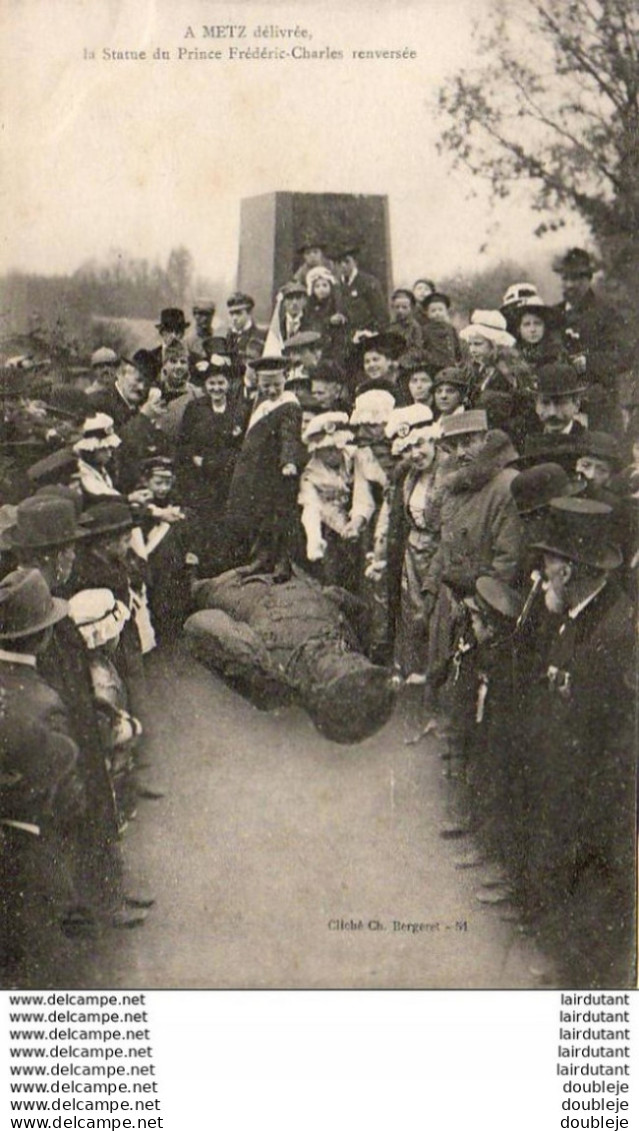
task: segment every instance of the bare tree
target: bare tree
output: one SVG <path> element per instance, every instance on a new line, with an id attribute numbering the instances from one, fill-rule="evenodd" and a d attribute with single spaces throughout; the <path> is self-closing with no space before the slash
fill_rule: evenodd
<path id="1" fill-rule="evenodd" d="M 477 34 L 478 67 L 451 78 L 439 93 L 440 110 L 445 122 L 440 144 L 474 174 L 488 178 L 496 195 L 503 197 L 524 180 L 534 189 L 534 206 L 541 214 L 536 234 L 562 227 L 567 211 L 576 211 L 587 222 L 612 274 L 635 289 L 639 277 L 639 6 L 636 0 L 494 0 L 487 32 Z"/>

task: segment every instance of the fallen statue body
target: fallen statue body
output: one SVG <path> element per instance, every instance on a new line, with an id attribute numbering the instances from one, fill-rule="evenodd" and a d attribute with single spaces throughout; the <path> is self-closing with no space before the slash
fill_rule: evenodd
<path id="1" fill-rule="evenodd" d="M 377 732 L 391 716 L 395 691 L 387 669 L 373 664 L 360 652 L 358 639 L 345 613 L 353 597 L 341 589 L 325 589 L 301 573 L 282 584 L 275 584 L 268 575 L 244 577 L 234 570 L 196 583 L 193 597 L 200 610 L 189 617 L 183 629 L 194 654 L 262 707 L 293 699 L 305 707 L 319 731 L 334 742 L 355 743 Z"/>

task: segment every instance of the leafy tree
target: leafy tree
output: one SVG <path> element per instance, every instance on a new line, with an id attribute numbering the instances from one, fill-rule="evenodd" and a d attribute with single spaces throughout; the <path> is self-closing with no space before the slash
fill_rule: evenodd
<path id="1" fill-rule="evenodd" d="M 441 145 L 453 152 L 455 162 L 488 179 L 497 198 L 505 196 L 524 180 L 533 187 L 534 207 L 543 215 L 535 231 L 539 235 L 563 226 L 567 210 L 577 212 L 587 223 L 612 274 L 635 289 L 639 276 L 639 6 L 636 0 L 494 0 L 487 32 L 477 35 L 478 67 L 451 78 L 439 93 L 440 112 L 446 120 Z"/>

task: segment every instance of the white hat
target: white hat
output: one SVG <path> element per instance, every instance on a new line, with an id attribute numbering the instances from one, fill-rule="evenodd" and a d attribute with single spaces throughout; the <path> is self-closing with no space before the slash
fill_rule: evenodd
<path id="1" fill-rule="evenodd" d="M 93 352 L 91 356 L 91 366 L 93 367 L 105 365 L 116 366 L 119 364 L 119 358 L 115 351 L 107 347 L 100 347 Z"/>
<path id="2" fill-rule="evenodd" d="M 350 418 L 350 425 L 375 424 L 386 424 L 395 406 L 395 398 L 391 392 L 381 389 L 370 389 L 356 397 L 353 411 Z"/>
<path id="3" fill-rule="evenodd" d="M 337 281 L 330 269 L 323 265 L 319 265 L 310 269 L 306 275 L 306 286 L 309 295 L 311 295 L 314 282 L 319 278 L 323 279 L 331 283 L 332 286 L 336 286 Z"/>
<path id="4" fill-rule="evenodd" d="M 302 438 L 310 452 L 326 447 L 332 447 L 341 449 L 354 441 L 354 434 L 348 427 L 349 419 L 345 412 L 332 411 L 318 414 L 311 419 L 304 430 Z"/>
<path id="5" fill-rule="evenodd" d="M 407 437 L 412 428 L 429 423 L 433 420 L 433 413 L 428 406 L 420 403 L 416 403 L 409 406 L 396 408 L 392 411 L 385 429 L 385 436 L 390 440 Z"/>
<path id="6" fill-rule="evenodd" d="M 124 603 L 116 599 L 112 591 L 107 588 L 94 588 L 80 591 L 69 599 L 69 615 L 77 626 L 88 648 L 92 650 L 118 638 L 131 615 L 130 611 Z"/>
<path id="7" fill-rule="evenodd" d="M 82 436 L 73 446 L 73 451 L 79 454 L 99 450 L 120 447 L 121 439 L 115 434 L 113 418 L 104 413 L 98 413 L 84 420 L 82 428 Z"/>
<path id="8" fill-rule="evenodd" d="M 536 286 L 532 283 L 526 282 L 511 284 L 506 290 L 502 299 L 502 308 L 508 306 L 518 304 L 530 298 L 540 299 Z"/>
<path id="9" fill-rule="evenodd" d="M 438 423 L 418 428 L 413 428 L 407 436 L 403 437 L 398 437 L 394 441 L 391 448 L 391 455 L 398 456 L 410 449 L 426 442 L 430 442 L 434 445 L 441 435 L 441 431 Z"/>
<path id="10" fill-rule="evenodd" d="M 461 330 L 459 336 L 464 342 L 478 335 L 499 346 L 514 346 L 515 340 L 513 336 L 507 332 L 507 322 L 500 310 L 476 310 L 472 313 L 470 325 Z"/>

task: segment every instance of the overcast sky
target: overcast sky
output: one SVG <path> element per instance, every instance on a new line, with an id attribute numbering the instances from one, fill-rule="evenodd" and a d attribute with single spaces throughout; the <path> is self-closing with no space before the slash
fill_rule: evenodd
<path id="1" fill-rule="evenodd" d="M 536 241 L 531 232 L 539 218 L 525 206 L 525 196 L 491 211 L 483 184 L 476 200 L 467 199 L 468 179 L 435 150 L 440 125 L 435 112 L 437 90 L 445 76 L 473 65 L 472 17 L 483 17 L 489 0 L 421 0 L 417 3 L 352 4 L 346 14 L 331 2 L 257 5 L 240 0 L 224 4 L 207 0 L 3 0 L 3 169 L 4 267 L 51 273 L 72 271 L 89 258 L 102 258 L 115 246 L 133 256 L 164 260 L 171 247 L 184 243 L 194 255 L 199 274 L 231 280 L 237 265 L 239 199 L 274 190 L 388 193 L 395 282 L 410 282 L 420 274 L 446 275 L 457 268 L 475 268 L 505 256 L 549 262 L 557 243 Z M 415 49 L 417 61 L 156 62 L 85 61 L 82 48 L 128 50 L 228 48 L 235 41 L 201 38 L 203 24 L 308 26 L 314 39 L 296 41 L 311 49 Z M 279 46 L 280 39 L 244 39 L 237 47 Z M 197 38 L 184 38 L 189 25 Z"/>

